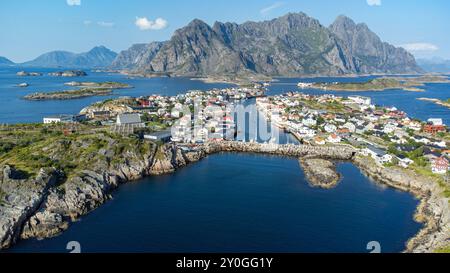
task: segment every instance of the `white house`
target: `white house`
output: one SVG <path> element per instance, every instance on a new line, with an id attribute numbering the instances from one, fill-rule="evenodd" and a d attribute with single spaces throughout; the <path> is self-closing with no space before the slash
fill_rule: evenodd
<path id="1" fill-rule="evenodd" d="M 43 122 L 44 120 L 44 124 L 57 123 L 75 122 L 80 121 L 86 120 L 86 115 L 56 115 L 58 116 L 54 116 L 44 117 Z"/>
<path id="2" fill-rule="evenodd" d="M 445 141 L 441 141 L 439 142 L 435 142 L 431 143 L 437 146 L 442 148 L 446 148 L 447 146 Z"/>
<path id="3" fill-rule="evenodd" d="M 434 125 L 439 126 L 443 125 L 443 120 L 440 118 L 431 118 L 427 120 L 429 124 L 430 123 Z"/>
<path id="4" fill-rule="evenodd" d="M 297 131 L 301 136 L 311 138 L 315 136 L 316 135 L 316 131 L 312 129 L 306 127 L 302 127 L 297 130 Z"/>
<path id="5" fill-rule="evenodd" d="M 303 125 L 310 127 L 313 126 L 317 125 L 317 121 L 313 118 L 310 116 L 306 117 L 308 118 L 302 120 Z"/>
<path id="6" fill-rule="evenodd" d="M 43 118 L 43 122 L 44 124 L 59 123 L 65 123 L 77 121 L 73 115 L 55 115 L 57 116 L 53 116 L 45 117 Z"/>
<path id="7" fill-rule="evenodd" d="M 356 127 L 353 123 L 349 122 L 345 123 L 342 127 L 342 128 L 346 128 L 352 133 L 354 133 L 356 131 Z"/>
<path id="8" fill-rule="evenodd" d="M 387 134 L 393 133 L 396 130 L 397 126 L 395 124 L 389 123 L 385 125 L 383 129 L 383 132 Z"/>
<path id="9" fill-rule="evenodd" d="M 327 141 L 330 143 L 337 143 L 341 142 L 341 137 L 339 137 L 339 136 L 335 134 L 332 134 L 328 136 Z"/>
<path id="10" fill-rule="evenodd" d="M 348 99 L 354 102 L 354 103 L 366 105 L 370 105 L 371 103 L 371 98 L 367 97 L 359 96 L 349 96 Z"/>
<path id="11" fill-rule="evenodd" d="M 336 132 L 337 128 L 335 125 L 331 124 L 327 124 L 324 126 L 324 130 L 329 133 L 333 133 Z"/>
<path id="12" fill-rule="evenodd" d="M 372 157 L 377 163 L 381 165 L 382 164 L 392 162 L 393 157 L 391 156 L 393 155 L 388 154 L 384 151 L 374 146 L 370 145 L 368 147 L 362 150 L 363 155 Z"/>

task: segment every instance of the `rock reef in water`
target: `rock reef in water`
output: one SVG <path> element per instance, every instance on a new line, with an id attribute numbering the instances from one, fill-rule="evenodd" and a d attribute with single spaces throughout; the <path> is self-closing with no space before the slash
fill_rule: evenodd
<path id="1" fill-rule="evenodd" d="M 300 158 L 299 162 L 304 171 L 306 177 L 310 184 L 314 187 L 318 187 L 326 189 L 330 189 L 336 187 L 340 179 L 340 175 L 336 170 L 336 165 L 332 161 L 316 158 Z"/>
<path id="2" fill-rule="evenodd" d="M 24 77 L 29 76 L 42 76 L 42 73 L 36 72 L 32 72 L 20 71 L 15 74 L 18 76 Z"/>
<path id="3" fill-rule="evenodd" d="M 76 77 L 87 76 L 87 73 L 83 71 L 79 70 L 70 70 L 66 71 L 60 71 L 48 73 L 49 76 L 62 77 Z"/>

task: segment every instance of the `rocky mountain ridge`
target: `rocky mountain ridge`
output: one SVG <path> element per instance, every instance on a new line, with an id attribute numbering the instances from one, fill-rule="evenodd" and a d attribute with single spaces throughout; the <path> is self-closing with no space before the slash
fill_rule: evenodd
<path id="1" fill-rule="evenodd" d="M 278 76 L 330 75 L 385 73 L 391 74 L 404 73 L 419 73 L 423 71 L 417 65 L 413 56 L 402 48 L 397 48 L 383 41 L 364 24 L 357 24 L 347 17 L 341 15 L 328 27 L 321 25 L 319 21 L 303 13 L 291 13 L 272 20 L 260 22 L 248 22 L 241 24 L 215 22 L 212 27 L 197 18 L 186 26 L 177 30 L 169 41 L 157 44 L 158 46 L 147 45 L 148 49 L 143 45 L 135 46 L 119 54 L 115 62 L 116 66 L 144 73 L 169 73 L 176 76 L 192 76 L 255 75 Z M 146 54 L 147 58 L 140 57 L 138 62 L 134 56 L 142 56 Z"/>

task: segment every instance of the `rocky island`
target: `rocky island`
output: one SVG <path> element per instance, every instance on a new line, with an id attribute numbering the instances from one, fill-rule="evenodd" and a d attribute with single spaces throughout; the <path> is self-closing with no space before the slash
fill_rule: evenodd
<path id="1" fill-rule="evenodd" d="M 27 83 L 21 83 L 16 86 L 18 87 L 25 88 L 29 86 L 29 84 Z"/>
<path id="2" fill-rule="evenodd" d="M 87 82 L 89 83 L 83 83 L 73 82 L 66 85 L 75 86 L 79 86 L 83 88 L 75 90 L 68 90 L 49 92 L 38 92 L 34 93 L 24 96 L 24 99 L 29 100 L 62 100 L 75 99 L 94 96 L 103 96 L 111 94 L 113 91 L 113 89 L 120 89 L 131 88 L 133 87 L 127 84 L 113 82 L 95 83 Z"/>
<path id="3" fill-rule="evenodd" d="M 338 181 L 339 183 L 340 176 L 338 172 L 337 174 L 335 163 L 331 161 L 323 159 L 317 158 L 300 158 L 299 162 L 305 173 L 307 179 L 312 186 L 326 189 L 330 189 L 337 186 Z"/>
<path id="4" fill-rule="evenodd" d="M 450 108 L 450 99 L 444 100 L 446 101 L 434 98 L 417 98 L 417 100 L 428 101 L 435 103 L 435 104 L 449 108 Z"/>
<path id="5" fill-rule="evenodd" d="M 36 72 L 32 72 L 20 71 L 15 74 L 18 76 L 24 77 L 31 76 L 42 76 L 42 73 Z"/>
<path id="6" fill-rule="evenodd" d="M 78 77 L 87 76 L 87 73 L 83 71 L 79 70 L 69 70 L 65 71 L 60 71 L 48 73 L 49 76 L 60 77 Z"/>
<path id="7" fill-rule="evenodd" d="M 418 92 L 425 91 L 419 87 L 427 83 L 446 83 L 450 82 L 447 77 L 443 76 L 439 76 L 423 75 L 425 76 L 411 77 L 385 77 L 377 78 L 364 82 L 342 83 L 315 83 L 307 87 L 324 90 L 331 91 L 347 91 L 351 92 L 372 91 L 383 91 L 393 89 L 399 89 L 407 91 Z"/>

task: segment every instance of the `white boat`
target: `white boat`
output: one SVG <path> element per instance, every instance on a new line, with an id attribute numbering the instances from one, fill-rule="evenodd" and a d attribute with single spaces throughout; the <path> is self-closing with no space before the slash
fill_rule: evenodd
<path id="1" fill-rule="evenodd" d="M 300 82 L 296 85 L 300 88 L 307 88 L 312 87 L 313 84 L 312 83 L 308 83 Z"/>
<path id="2" fill-rule="evenodd" d="M 30 85 L 27 83 L 21 83 L 16 86 L 20 87 L 24 88 L 22 87 L 27 87 Z"/>

